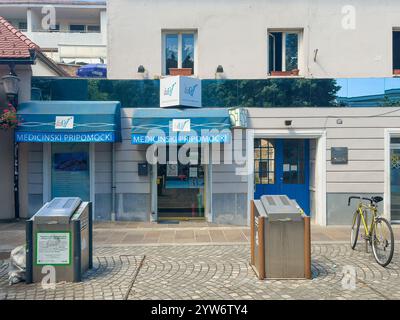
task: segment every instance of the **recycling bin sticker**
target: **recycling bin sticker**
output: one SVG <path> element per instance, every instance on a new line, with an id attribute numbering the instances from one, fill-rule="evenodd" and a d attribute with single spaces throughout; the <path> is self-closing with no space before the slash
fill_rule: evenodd
<path id="1" fill-rule="evenodd" d="M 36 265 L 69 265 L 71 261 L 71 232 L 37 232 L 36 235 Z"/>

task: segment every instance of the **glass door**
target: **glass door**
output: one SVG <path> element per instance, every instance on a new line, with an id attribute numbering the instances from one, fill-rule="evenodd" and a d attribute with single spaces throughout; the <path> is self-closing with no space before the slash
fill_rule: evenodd
<path id="1" fill-rule="evenodd" d="M 51 146 L 51 198 L 58 197 L 79 197 L 84 201 L 90 201 L 90 190 L 89 145 L 88 143 L 53 143 Z"/>
<path id="2" fill-rule="evenodd" d="M 199 151 L 193 152 L 189 155 L 190 161 L 186 164 L 176 161 L 169 161 L 169 148 L 166 148 L 167 164 L 157 164 L 157 195 L 158 219 L 169 218 L 204 218 L 204 169 L 200 162 L 201 156 Z M 180 145 L 177 148 L 179 154 Z"/>
<path id="3" fill-rule="evenodd" d="M 392 138 L 391 141 L 391 158 L 390 156 L 391 161 L 390 168 L 391 198 L 391 218 L 392 222 L 400 222 L 400 138 Z"/>
<path id="4" fill-rule="evenodd" d="M 258 199 L 263 195 L 286 195 L 290 198 L 296 200 L 305 213 L 309 214 L 310 209 L 309 172 L 309 140 L 305 139 L 274 139 L 258 138 L 254 140 L 254 184 L 255 182 L 254 198 Z"/>

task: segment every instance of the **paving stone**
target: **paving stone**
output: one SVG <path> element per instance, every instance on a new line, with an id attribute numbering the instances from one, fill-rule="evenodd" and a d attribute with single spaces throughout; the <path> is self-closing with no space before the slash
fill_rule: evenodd
<path id="1" fill-rule="evenodd" d="M 314 300 L 321 299 L 400 299 L 400 261 L 397 246 L 392 263 L 386 268 L 379 266 L 374 260 L 371 253 L 366 253 L 361 246 L 355 251 L 351 250 L 348 244 L 340 243 L 312 244 L 312 280 L 258 280 L 249 264 L 249 245 L 199 245 L 129 246 L 98 247 L 95 251 L 94 268 L 85 274 L 82 283 L 61 283 L 56 285 L 56 290 L 43 290 L 39 284 L 28 285 L 21 283 L 12 286 L 8 286 L 7 268 L 0 268 L 0 299 L 80 299 L 93 299 L 97 300 L 112 299 L 123 299 L 142 259 L 146 257 L 128 297 L 130 299 L 213 299 L 217 300 L 232 299 L 306 299 Z M 342 288 L 343 266 L 353 266 L 356 271 L 356 291 Z M 220 230 L 211 230 L 215 237 L 223 236 Z M 187 230 L 182 238 L 193 235 L 192 230 Z"/>

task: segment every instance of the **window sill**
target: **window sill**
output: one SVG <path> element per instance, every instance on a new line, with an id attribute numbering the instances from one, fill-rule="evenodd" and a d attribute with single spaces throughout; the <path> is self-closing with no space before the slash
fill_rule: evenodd
<path id="1" fill-rule="evenodd" d="M 185 75 L 173 75 L 169 74 L 171 75 L 162 74 L 160 77 L 160 78 L 164 78 L 176 76 L 182 76 L 194 78 L 198 78 L 197 74 Z"/>
<path id="2" fill-rule="evenodd" d="M 179 76 L 177 75 L 184 76 L 191 76 L 193 75 L 192 68 L 169 68 L 170 75 L 175 76 Z"/>
<path id="3" fill-rule="evenodd" d="M 305 76 L 301 75 L 277 75 L 271 76 L 273 75 L 267 75 L 266 78 L 274 78 L 272 79 L 281 78 L 305 78 Z"/>

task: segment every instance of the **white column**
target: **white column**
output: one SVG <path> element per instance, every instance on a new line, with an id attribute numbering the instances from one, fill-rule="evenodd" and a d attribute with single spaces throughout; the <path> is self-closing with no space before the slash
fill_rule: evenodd
<path id="1" fill-rule="evenodd" d="M 100 30 L 102 37 L 102 43 L 103 45 L 107 45 L 107 13 L 105 9 L 101 11 L 100 12 Z"/>
<path id="2" fill-rule="evenodd" d="M 32 11 L 31 7 L 30 9 L 29 7 L 27 10 L 27 33 L 31 33 L 33 30 L 32 12 Z"/>

